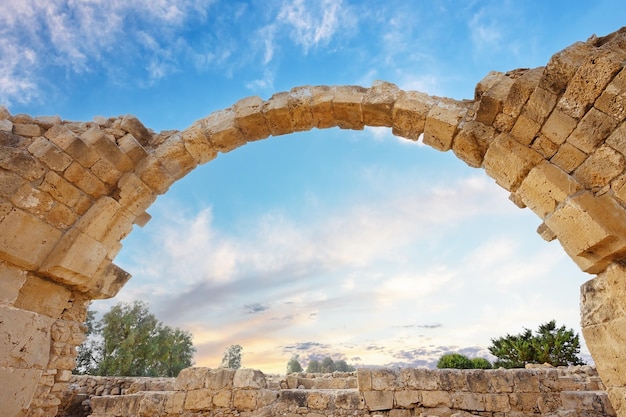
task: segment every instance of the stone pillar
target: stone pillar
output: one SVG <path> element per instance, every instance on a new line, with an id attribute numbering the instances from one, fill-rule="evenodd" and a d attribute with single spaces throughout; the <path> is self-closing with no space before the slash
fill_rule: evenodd
<path id="1" fill-rule="evenodd" d="M 581 317 L 582 331 L 588 347 L 594 359 L 599 374 L 607 390 L 611 402 L 620 417 L 626 416 L 626 375 L 624 368 L 626 357 L 626 266 L 618 263 L 614 263 L 595 278 L 587 282 L 581 286 Z"/>

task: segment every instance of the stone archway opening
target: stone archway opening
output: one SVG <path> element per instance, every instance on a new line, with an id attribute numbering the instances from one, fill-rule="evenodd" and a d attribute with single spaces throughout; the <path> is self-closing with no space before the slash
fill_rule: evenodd
<path id="1" fill-rule="evenodd" d="M 365 126 L 390 126 L 395 135 L 411 139 L 424 135 L 424 143 L 438 150 L 451 152 L 472 167 L 483 167 L 519 207 L 529 207 L 543 222 L 537 231 L 545 240 L 557 240 L 581 271 L 597 276 L 582 286 L 581 313 L 583 333 L 615 409 L 623 416 L 626 409 L 626 379 L 623 369 L 626 320 L 624 290 L 626 247 L 626 133 L 625 129 L 626 29 L 576 44 L 554 55 L 546 67 L 489 74 L 477 86 L 474 101 L 458 101 L 400 89 L 383 81 L 372 86 L 298 87 L 265 100 L 255 97 L 245 98 L 227 109 L 213 113 L 182 132 L 152 133 L 133 117 L 99 119 L 91 123 L 67 123 L 55 118 L 34 118 L 2 112 L 2 136 L 0 223 L 0 267 L 2 272 L 0 377 L 14 382 L 0 392 L 7 415 L 51 414 L 59 403 L 57 393 L 66 385 L 73 365 L 74 348 L 81 340 L 86 303 L 91 299 L 113 297 L 130 277 L 112 262 L 134 224 L 143 225 L 150 219 L 145 210 L 174 183 L 200 165 L 251 141 L 317 128 L 361 129 Z"/>

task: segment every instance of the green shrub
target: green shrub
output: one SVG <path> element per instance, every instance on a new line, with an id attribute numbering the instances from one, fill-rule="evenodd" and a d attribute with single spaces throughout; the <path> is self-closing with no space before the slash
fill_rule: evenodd
<path id="1" fill-rule="evenodd" d="M 472 360 L 461 354 L 457 353 L 451 353 L 449 354 L 444 354 L 439 360 L 437 364 L 437 368 L 442 369 L 450 368 L 457 369 L 473 369 L 473 364 Z"/>

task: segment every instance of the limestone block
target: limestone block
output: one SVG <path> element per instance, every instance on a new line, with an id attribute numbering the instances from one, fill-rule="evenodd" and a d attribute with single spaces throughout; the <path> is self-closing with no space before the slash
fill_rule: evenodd
<path id="1" fill-rule="evenodd" d="M 269 100 L 264 103 L 263 111 L 272 135 L 275 136 L 293 133 L 294 129 L 291 118 L 291 113 L 289 110 L 289 94 L 286 92 L 281 92 L 273 95 Z"/>
<path id="2" fill-rule="evenodd" d="M 557 166 L 546 161 L 542 161 L 531 170 L 520 186 L 517 192 L 524 204 L 532 210 L 542 219 L 555 210 L 558 205 L 562 203 L 571 195 L 582 189 L 582 186 L 573 178 Z"/>
<path id="3" fill-rule="evenodd" d="M 505 394 L 495 394 L 487 393 L 483 394 L 484 402 L 484 407 L 486 412 L 492 412 L 507 413 L 511 411 L 511 408 L 509 400 L 509 396 Z"/>
<path id="4" fill-rule="evenodd" d="M 80 163 L 83 167 L 90 168 L 99 158 L 99 156 L 95 150 L 86 144 L 73 132 L 66 125 L 54 125 L 43 135 L 73 158 L 76 162 Z"/>
<path id="5" fill-rule="evenodd" d="M 362 103 L 366 90 L 365 88 L 358 86 L 332 86 L 333 94 L 333 111 L 334 117 L 337 122 L 337 126 L 343 129 L 363 130 L 364 126 L 362 110 Z"/>
<path id="6" fill-rule="evenodd" d="M 448 391 L 467 391 L 467 382 L 464 371 L 456 369 L 443 369 L 436 374 L 439 378 L 439 385 L 440 389 Z"/>
<path id="7" fill-rule="evenodd" d="M 491 375 L 481 370 L 468 370 L 463 372 L 466 379 L 466 385 L 469 391 L 476 393 L 486 393 L 491 392 L 490 376 Z"/>
<path id="8" fill-rule="evenodd" d="M 12 209 L 0 222 L 0 259 L 10 262 L 18 266 L 30 269 L 38 267 L 50 253 L 61 236 L 61 232 L 55 228 L 45 223 L 33 216 L 20 210 Z"/>
<path id="9" fill-rule="evenodd" d="M 397 382 L 398 376 L 393 370 L 389 369 L 372 369 L 371 372 L 372 390 L 393 390 L 397 387 L 403 385 L 399 380 Z"/>
<path id="10" fill-rule="evenodd" d="M 584 161 L 574 172 L 574 177 L 588 189 L 598 189 L 603 187 L 625 170 L 625 159 L 622 155 L 609 146 L 601 146 Z"/>
<path id="11" fill-rule="evenodd" d="M 491 125 L 495 119 L 498 113 L 502 111 L 504 103 L 508 96 L 514 81 L 513 79 L 502 73 L 497 73 L 497 79 L 489 89 L 480 96 L 480 100 L 476 112 L 475 120 L 486 125 Z"/>
<path id="12" fill-rule="evenodd" d="M 314 121 L 311 106 L 312 94 L 311 87 L 307 86 L 293 88 L 289 93 L 288 98 L 288 105 L 291 116 L 293 129 L 297 132 L 300 131 L 307 131 L 314 127 Z"/>
<path id="13" fill-rule="evenodd" d="M 0 380 L 5 381 L 2 386 L 3 387 L 0 391 L 0 404 L 2 404 L 2 411 L 5 416 L 15 416 L 19 415 L 21 411 L 29 408 L 37 387 L 42 371 L 35 369 L 18 369 L 7 367 L 0 367 Z"/>
<path id="14" fill-rule="evenodd" d="M 413 91 L 407 91 L 396 100 L 392 112 L 393 121 L 392 134 L 409 139 L 416 140 L 423 134 L 427 115 L 436 102 L 434 98 L 424 93 Z"/>
<path id="15" fill-rule="evenodd" d="M 165 413 L 177 415 L 181 414 L 184 409 L 184 405 L 186 398 L 186 392 L 173 392 L 168 396 L 167 401 L 165 405 Z"/>
<path id="16" fill-rule="evenodd" d="M 539 411 L 538 400 L 538 393 L 514 392 L 509 394 L 508 393 L 510 406 L 512 411 L 529 412 Z"/>
<path id="17" fill-rule="evenodd" d="M 20 187 L 27 183 L 23 178 L 16 174 L 8 171 L 0 170 L 0 196 L 4 197 L 7 199 L 11 199 Z"/>
<path id="18" fill-rule="evenodd" d="M 13 304 L 17 298 L 20 292 L 20 290 L 27 278 L 27 272 L 8 263 L 0 261 L 0 304 Z"/>
<path id="19" fill-rule="evenodd" d="M 579 149 L 588 154 L 594 151 L 597 146 L 608 137 L 617 126 L 617 122 L 611 117 L 592 107 L 582 119 L 566 141 Z"/>
<path id="20" fill-rule="evenodd" d="M 37 137 L 29 147 L 27 150 L 52 170 L 57 171 L 64 171 L 71 163 L 73 159 L 52 142 L 43 137 Z"/>
<path id="21" fill-rule="evenodd" d="M 602 403 L 605 406 L 606 414 L 611 416 L 616 415 L 620 415 L 614 410 L 624 410 L 626 407 L 626 388 L 622 387 L 611 387 L 607 389 L 607 393 L 609 400 L 609 404 Z M 610 411 L 612 407 L 612 412 Z"/>
<path id="22" fill-rule="evenodd" d="M 333 91 L 329 86 L 313 86 L 311 89 L 311 98 L 310 103 L 314 126 L 320 129 L 333 127 L 337 125 L 337 123 L 334 117 L 333 108 L 333 100 L 334 96 Z"/>
<path id="23" fill-rule="evenodd" d="M 184 410 L 201 411 L 207 411 L 212 410 L 213 404 L 212 400 L 214 391 L 208 389 L 202 388 L 204 389 L 198 389 L 188 390 L 184 405 Z"/>
<path id="24" fill-rule="evenodd" d="M 200 123 L 196 122 L 182 133 L 182 139 L 185 147 L 191 156 L 195 159 L 198 164 L 203 164 L 212 160 L 217 156 L 217 151 L 204 133 L 204 129 Z"/>
<path id="25" fill-rule="evenodd" d="M 14 148 L 4 147 L 0 147 L 0 168 L 13 172 L 17 174 L 28 181 L 32 181 L 40 179 L 44 175 L 46 170 L 43 164 L 42 164 L 29 153 L 25 150 Z"/>
<path id="26" fill-rule="evenodd" d="M 412 414 L 410 410 L 397 409 L 393 409 L 389 411 L 389 417 L 411 417 Z"/>
<path id="27" fill-rule="evenodd" d="M 550 159 L 551 162 L 559 167 L 568 173 L 572 172 L 586 160 L 587 154 L 583 152 L 574 146 L 569 143 L 564 143 L 559 149 L 555 155 Z"/>
<path id="28" fill-rule="evenodd" d="M 546 159 L 550 159 L 551 157 L 555 155 L 559 148 L 559 146 L 540 133 L 535 139 L 532 143 L 531 148 L 536 151 L 540 154 Z"/>
<path id="29" fill-rule="evenodd" d="M 115 185 L 122 175 L 122 172 L 117 170 L 113 165 L 105 159 L 99 159 L 89 170 L 99 179 L 109 187 L 112 185 Z"/>
<path id="30" fill-rule="evenodd" d="M 485 404 L 484 395 L 480 393 L 466 392 L 452 392 L 451 395 L 452 408 L 464 410 L 475 411 L 485 411 Z"/>
<path id="31" fill-rule="evenodd" d="M 570 391 L 561 392 L 562 408 L 566 410 L 576 410 L 580 412 L 584 412 L 586 411 L 591 414 L 607 415 L 616 416 L 615 410 L 612 405 L 606 392 Z"/>
<path id="32" fill-rule="evenodd" d="M 42 132 L 40 126 L 37 124 L 32 123 L 30 124 L 23 124 L 17 123 L 19 124 L 14 124 L 13 129 L 13 133 L 25 137 L 33 137 L 40 136 Z"/>
<path id="33" fill-rule="evenodd" d="M 139 142 L 132 134 L 128 133 L 117 140 L 117 143 L 120 149 L 129 159 L 135 163 L 139 162 L 142 159 L 147 156 L 147 152 Z"/>
<path id="34" fill-rule="evenodd" d="M 183 140 L 179 134 L 172 135 L 157 147 L 155 151 L 155 155 L 171 175 L 174 179 L 180 179 L 197 167 L 197 163 L 193 157 L 188 152 L 185 147 Z"/>
<path id="35" fill-rule="evenodd" d="M 364 391 L 362 393 L 365 403 L 365 407 L 371 411 L 391 410 L 394 405 L 394 398 L 393 391 Z"/>
<path id="36" fill-rule="evenodd" d="M 41 218 L 50 210 L 54 203 L 53 198 L 48 194 L 32 187 L 29 183 L 24 183 L 16 192 L 11 199 L 11 200 L 15 207 L 23 209 Z"/>
<path id="37" fill-rule="evenodd" d="M 151 219 L 151 215 L 146 212 L 144 212 L 138 216 L 133 220 L 133 224 L 137 225 L 140 227 L 144 227 Z"/>
<path id="38" fill-rule="evenodd" d="M 432 391 L 440 389 L 439 384 L 439 380 L 437 376 L 436 371 L 432 370 L 419 368 L 413 369 L 400 369 L 400 378 L 406 387 L 411 389 Z M 360 369 L 356 370 L 360 372 Z M 361 390 L 363 389 L 359 386 Z"/>
<path id="39" fill-rule="evenodd" d="M 109 260 L 105 259 L 100 266 L 91 280 L 87 284 L 88 288 L 86 293 L 93 299 L 105 299 L 114 297 L 130 278 L 130 274 L 114 264 L 112 264 Z"/>
<path id="40" fill-rule="evenodd" d="M 265 376 L 261 371 L 257 370 L 244 368 L 236 369 L 233 379 L 233 387 L 238 388 L 267 388 Z"/>
<path id="41" fill-rule="evenodd" d="M 608 85 L 604 91 L 596 101 L 594 106 L 603 112 L 611 116 L 618 121 L 623 121 L 626 117 L 626 69 L 622 69 Z"/>
<path id="42" fill-rule="evenodd" d="M 55 172 L 49 171 L 46 174 L 40 186 L 40 190 L 51 195 L 51 197 L 69 207 L 75 207 L 83 194 L 80 190 L 71 184 Z"/>
<path id="43" fill-rule="evenodd" d="M 432 147 L 440 151 L 449 151 L 452 147 L 452 142 L 457 131 L 459 123 L 467 112 L 467 108 L 460 105 L 460 103 L 452 100 L 440 100 L 436 105 L 431 108 L 426 118 L 424 129 L 423 143 Z"/>
<path id="44" fill-rule="evenodd" d="M 614 319 L 622 317 L 626 317 L 626 285 L 626 267 L 617 263 L 613 263 L 604 271 L 595 278 L 588 281 L 581 286 L 580 291 L 581 324 L 583 328 L 585 327 L 609 322 Z"/>
<path id="45" fill-rule="evenodd" d="M 0 131 L 8 132 L 12 132 L 13 130 L 13 124 L 10 120 L 4 119 L 2 120 L 0 120 Z"/>
<path id="46" fill-rule="evenodd" d="M 133 135 L 136 140 L 143 146 L 145 146 L 149 144 L 152 138 L 152 132 L 143 125 L 140 120 L 136 117 L 132 115 L 126 115 L 121 119 L 120 128 Z"/>
<path id="47" fill-rule="evenodd" d="M 351 389 L 346 390 L 341 390 L 335 391 L 335 395 L 334 404 L 337 409 L 351 410 L 362 409 L 361 400 L 359 391 Z"/>
<path id="48" fill-rule="evenodd" d="M 233 380 L 235 376 L 235 370 L 226 368 L 218 368 L 210 371 L 206 373 L 205 387 L 216 390 L 220 390 L 224 388 L 229 388 L 233 386 Z"/>
<path id="49" fill-rule="evenodd" d="M 194 390 L 202 388 L 206 388 L 206 381 L 208 373 L 211 371 L 211 368 L 203 367 L 189 367 L 181 370 L 177 377 L 173 388 L 177 391 L 183 391 Z"/>
<path id="50" fill-rule="evenodd" d="M 137 164 L 135 171 L 136 175 L 141 179 L 141 181 L 147 185 L 158 194 L 164 194 L 176 180 L 156 157 L 152 155 L 149 155 Z"/>
<path id="51" fill-rule="evenodd" d="M 510 132 L 514 126 L 516 119 L 510 116 L 503 113 L 498 113 L 492 125 L 495 129 L 501 132 Z"/>
<path id="52" fill-rule="evenodd" d="M 174 395 L 174 392 L 146 392 L 142 393 L 137 414 L 138 417 L 150 417 L 163 415 L 165 411 L 166 405 L 170 396 Z"/>
<path id="53" fill-rule="evenodd" d="M 375 81 L 370 89 L 368 89 L 363 99 L 362 105 L 363 117 L 364 123 L 369 126 L 384 126 L 391 127 L 393 124 L 393 106 L 400 94 L 399 88 L 394 84 L 382 81 Z"/>
<path id="54" fill-rule="evenodd" d="M 623 52 L 620 54 L 614 51 L 605 49 L 598 49 L 587 56 L 575 73 L 558 103 L 558 108 L 574 118 L 579 119 L 584 116 L 587 111 L 593 104 L 616 74 L 622 69 L 623 63 L 625 57 Z"/>
<path id="55" fill-rule="evenodd" d="M 262 111 L 264 103 L 260 97 L 256 96 L 252 96 L 239 100 L 233 107 L 235 114 L 236 123 L 244 137 L 246 141 L 252 141 L 267 138 L 270 134 L 270 130 Z"/>
<path id="56" fill-rule="evenodd" d="M 495 85 L 504 77 L 505 77 L 504 73 L 497 71 L 490 71 L 485 77 L 478 82 L 475 88 L 474 97 L 474 101 L 478 102 L 485 93 L 491 88 Z"/>
<path id="57" fill-rule="evenodd" d="M 624 354 L 623 347 L 626 342 L 624 335 L 626 334 L 626 317 L 620 316 L 606 322 L 592 325 L 584 326 L 582 330 L 586 342 L 596 361 L 597 370 L 608 390 L 612 387 L 624 387 L 626 384 L 626 376 L 620 366 L 624 359 Z"/>
<path id="58" fill-rule="evenodd" d="M 553 55 L 547 65 L 538 85 L 555 94 L 560 94 L 564 91 L 578 69 L 587 58 L 588 54 L 593 51 L 594 47 L 590 43 L 577 42 L 567 48 Z"/>
<path id="59" fill-rule="evenodd" d="M 133 168 L 134 163 L 117 145 L 113 136 L 107 134 L 98 128 L 93 126 L 81 134 L 80 137 L 85 143 L 92 146 L 97 152 L 100 157 L 104 158 L 114 166 L 116 170 L 124 172 Z"/>
<path id="60" fill-rule="evenodd" d="M 577 120 L 566 114 L 562 111 L 556 108 L 550 115 L 541 129 L 541 131 L 548 139 L 557 144 L 562 145 L 577 125 Z"/>
<path id="61" fill-rule="evenodd" d="M 511 117 L 516 118 L 518 117 L 524 105 L 537 86 L 544 71 L 544 67 L 540 67 L 526 71 L 513 81 L 508 94 L 502 108 L 503 113 Z"/>
<path id="62" fill-rule="evenodd" d="M 585 272 L 594 273 L 601 272 L 612 260 L 622 258 L 626 252 L 626 212 L 612 197 L 607 194 L 597 197 L 586 191 L 567 200 L 550 216 L 545 219 L 545 223 L 556 234 L 565 250 Z"/>
<path id="63" fill-rule="evenodd" d="M 307 406 L 311 409 L 323 410 L 327 409 L 329 404 L 332 401 L 328 392 L 320 391 L 311 391 L 308 395 L 307 402 Z"/>
<path id="64" fill-rule="evenodd" d="M 498 184 L 509 191 L 515 191 L 532 168 L 539 163 L 543 159 L 541 155 L 535 151 L 521 144 L 507 134 L 500 134 L 492 143 L 485 155 L 484 163 L 485 169 L 488 175 L 495 179 Z"/>
<path id="65" fill-rule="evenodd" d="M 372 383 L 371 370 L 366 368 L 357 368 L 357 386 L 359 391 L 368 391 L 372 390 Z"/>
<path id="66" fill-rule="evenodd" d="M 77 229 L 88 235 L 99 242 L 109 246 L 119 241 L 128 235 L 132 228 L 132 216 L 119 202 L 108 196 L 104 196 L 96 201 L 96 203 L 84 214 L 76 225 Z"/>
<path id="67" fill-rule="evenodd" d="M 66 233 L 43 263 L 40 269 L 41 272 L 51 277 L 57 281 L 70 285 L 84 285 L 96 272 L 107 254 L 107 248 L 98 241 L 77 229 L 73 229 Z"/>
<path id="68" fill-rule="evenodd" d="M 233 406 L 237 411 L 255 410 L 257 407 L 258 390 L 235 390 L 233 396 Z"/>
<path id="69" fill-rule="evenodd" d="M 496 132 L 494 128 L 475 121 L 471 121 L 467 123 L 462 124 L 459 131 L 454 139 L 452 150 L 457 157 L 467 163 L 469 166 L 477 168 L 481 166 L 483 162 L 484 156 L 490 144 L 494 139 Z"/>
<path id="70" fill-rule="evenodd" d="M 78 162 L 74 162 L 64 171 L 64 178 L 81 190 L 94 198 L 98 198 L 107 193 L 107 186 L 89 170 L 84 168 Z"/>
<path id="71" fill-rule="evenodd" d="M 206 133 L 210 141 L 217 150 L 223 153 L 228 152 L 246 143 L 246 140 L 237 126 L 235 116 L 235 112 L 230 108 L 215 111 L 202 121 Z"/>
<path id="72" fill-rule="evenodd" d="M 135 216 L 141 216 L 145 211 L 156 199 L 156 195 L 150 187 L 149 187 L 135 175 L 130 173 L 125 173 L 118 183 L 118 188 L 111 196 L 118 201 L 120 205 L 124 207 Z"/>
<path id="73" fill-rule="evenodd" d="M 452 403 L 451 396 L 450 392 L 446 391 L 422 391 L 422 400 L 421 402 L 424 407 L 451 407 Z"/>
<path id="74" fill-rule="evenodd" d="M 298 407 L 306 407 L 307 395 L 306 391 L 300 390 L 281 390 L 280 397 L 280 401 L 285 404 L 290 406 L 292 405 Z"/>
<path id="75" fill-rule="evenodd" d="M 394 392 L 395 406 L 402 408 L 414 408 L 417 404 L 421 403 L 421 395 L 420 391 L 414 390 L 400 390 Z"/>
<path id="76" fill-rule="evenodd" d="M 607 139 L 606 143 L 626 157 L 626 122 L 619 125 L 611 134 Z"/>
<path id="77" fill-rule="evenodd" d="M 220 408 L 228 408 L 232 407 L 232 390 L 219 390 L 213 397 L 213 406 Z"/>
<path id="78" fill-rule="evenodd" d="M 545 121 L 556 105 L 557 99 L 557 95 L 539 87 L 534 90 L 524 108 L 525 115 L 532 120 L 541 124 Z"/>
<path id="79" fill-rule="evenodd" d="M 514 125 L 511 131 L 511 135 L 519 142 L 524 145 L 530 145 L 535 138 L 541 127 L 540 123 L 533 120 L 527 115 L 525 109 L 520 115 Z"/>
<path id="80" fill-rule="evenodd" d="M 29 275 L 28 278 L 20 290 L 19 296 L 15 302 L 14 307 L 35 312 L 53 318 L 58 318 L 65 309 L 68 308 L 68 301 L 71 297 L 71 293 L 69 289 L 56 283 L 39 278 L 33 275 Z"/>
<path id="81" fill-rule="evenodd" d="M 0 352 L 4 352 L 0 357 L 0 367 L 43 369 L 48 365 L 50 350 L 50 330 L 53 320 L 48 317 L 29 311 L 0 305 Z"/>

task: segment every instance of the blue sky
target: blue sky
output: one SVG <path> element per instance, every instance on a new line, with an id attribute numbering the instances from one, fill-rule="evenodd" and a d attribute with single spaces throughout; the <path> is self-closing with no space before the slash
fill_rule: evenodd
<path id="1" fill-rule="evenodd" d="M 93 303 L 101 312 L 117 301 L 145 300 L 164 323 L 191 331 L 197 348 L 196 365 L 216 367 L 227 345 L 242 344 L 244 366 L 282 373 L 291 354 L 299 354 L 303 362 L 320 355 L 332 355 L 357 365 L 429 366 L 443 353 L 457 350 L 472 356 L 485 354 L 491 338 L 535 327 L 552 319 L 580 331 L 578 314 L 579 286 L 591 277 L 579 271 L 556 242 L 546 243 L 534 232 L 540 222 L 531 211 L 518 209 L 482 170 L 471 169 L 453 156 L 392 136 L 388 129 L 345 131 L 334 129 L 293 134 L 248 144 L 197 169 L 176 184 L 149 209 L 152 220 L 125 239 L 116 263 L 134 275 L 115 299 Z M 371 85 L 374 80 L 392 81 L 401 88 L 460 99 L 473 97 L 474 86 L 490 71 L 545 65 L 552 54 L 593 34 L 604 35 L 620 28 L 626 7 L 621 1 L 380 1 L 272 0 L 268 1 L 172 0 L 10 0 L 0 3 L 0 100 L 13 114 L 58 115 L 67 120 L 90 120 L 95 116 L 135 115 L 154 131 L 180 129 L 251 94 L 266 98 L 299 85 Z"/>

